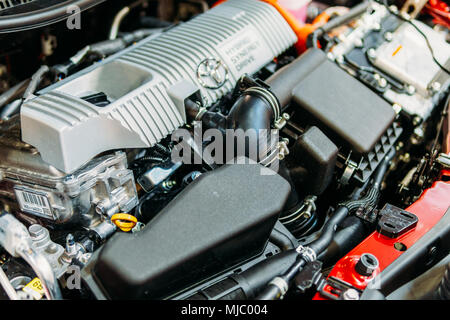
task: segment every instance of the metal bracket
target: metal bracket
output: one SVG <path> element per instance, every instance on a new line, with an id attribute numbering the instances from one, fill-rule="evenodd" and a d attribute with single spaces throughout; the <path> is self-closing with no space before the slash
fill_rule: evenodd
<path id="1" fill-rule="evenodd" d="M 418 221 L 418 217 L 411 213 L 394 206 L 390 204 L 386 204 L 380 211 L 380 218 L 377 227 L 377 231 L 381 234 L 390 238 L 396 238 L 413 228 L 417 225 Z"/>
<path id="2" fill-rule="evenodd" d="M 360 297 L 361 293 L 362 294 L 361 290 L 354 287 L 350 284 L 340 279 L 334 277 L 330 277 L 324 281 L 318 289 L 319 293 L 323 296 L 330 299 L 335 300 L 345 300 L 345 293 L 349 291 L 356 291 Z M 332 288 L 328 290 L 325 289 L 328 287 Z"/>

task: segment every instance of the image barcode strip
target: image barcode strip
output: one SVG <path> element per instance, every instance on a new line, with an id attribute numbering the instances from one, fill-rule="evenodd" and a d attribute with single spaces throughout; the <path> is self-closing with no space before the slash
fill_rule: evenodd
<path id="1" fill-rule="evenodd" d="M 36 195 L 31 193 L 26 192 L 22 192 L 24 201 L 29 204 L 31 204 L 42 207 L 46 207 L 46 201 L 44 197 L 40 195 Z"/>

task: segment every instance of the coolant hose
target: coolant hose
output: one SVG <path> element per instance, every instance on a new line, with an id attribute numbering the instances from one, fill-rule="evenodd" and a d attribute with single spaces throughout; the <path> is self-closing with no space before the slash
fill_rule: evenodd
<path id="1" fill-rule="evenodd" d="M 275 228 L 271 232 L 269 240 L 283 251 L 294 249 L 294 246 L 288 236 L 283 233 Z"/>
<path id="2" fill-rule="evenodd" d="M 317 259 L 323 262 L 323 266 L 331 266 L 339 259 L 344 255 L 351 250 L 356 246 L 365 238 L 366 234 L 366 229 L 364 224 L 360 218 L 353 216 L 348 216 L 343 222 L 340 226 L 340 230 L 336 232 L 335 236 L 329 246 L 319 255 Z"/>

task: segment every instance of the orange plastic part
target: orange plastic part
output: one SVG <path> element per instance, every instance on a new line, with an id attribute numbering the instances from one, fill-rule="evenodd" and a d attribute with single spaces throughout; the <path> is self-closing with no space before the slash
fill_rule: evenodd
<path id="1" fill-rule="evenodd" d="M 312 24 L 301 24 L 289 11 L 279 4 L 277 0 L 259 0 L 269 4 L 276 8 L 290 26 L 296 35 L 297 35 L 298 41 L 295 45 L 298 53 L 302 53 L 307 49 L 306 42 L 309 35 L 315 30 L 323 25 L 329 20 L 330 16 L 324 12 L 315 18 Z M 218 0 L 214 5 L 214 7 L 226 1 L 227 0 Z"/>
<path id="2" fill-rule="evenodd" d="M 111 221 L 120 229 L 125 232 L 129 232 L 137 223 L 137 218 L 129 214 L 121 213 L 117 213 L 119 214 L 115 214 L 111 217 Z"/>

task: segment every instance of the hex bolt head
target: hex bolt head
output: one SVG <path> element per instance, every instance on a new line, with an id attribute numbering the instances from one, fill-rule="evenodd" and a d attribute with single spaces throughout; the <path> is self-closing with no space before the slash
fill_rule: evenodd
<path id="1" fill-rule="evenodd" d="M 345 300 L 359 300 L 359 294 L 357 290 L 351 288 L 347 290 L 346 290 L 343 294 L 342 298 Z"/>
<path id="2" fill-rule="evenodd" d="M 384 35 L 384 39 L 389 42 L 393 40 L 393 34 L 390 32 L 386 32 Z"/>
<path id="3" fill-rule="evenodd" d="M 409 95 L 413 95 L 414 94 L 416 90 L 414 86 L 412 85 L 408 85 L 406 89 L 406 90 Z"/>
<path id="4" fill-rule="evenodd" d="M 31 237 L 33 238 L 37 238 L 42 236 L 45 234 L 45 230 L 42 226 L 37 224 L 32 224 L 28 229 L 29 232 Z"/>
<path id="5" fill-rule="evenodd" d="M 441 84 L 438 82 L 436 81 L 432 83 L 430 87 L 432 91 L 433 92 L 435 93 L 440 91 L 441 87 Z"/>
<path id="6" fill-rule="evenodd" d="M 377 55 L 376 52 L 376 50 L 374 48 L 370 48 L 367 52 L 368 57 L 372 59 L 375 59 Z"/>

